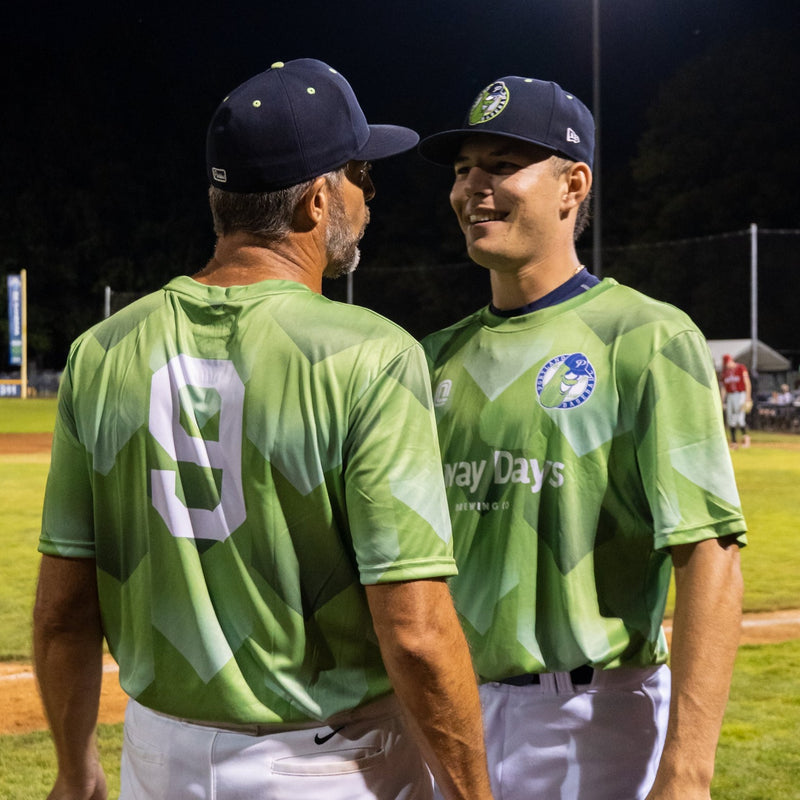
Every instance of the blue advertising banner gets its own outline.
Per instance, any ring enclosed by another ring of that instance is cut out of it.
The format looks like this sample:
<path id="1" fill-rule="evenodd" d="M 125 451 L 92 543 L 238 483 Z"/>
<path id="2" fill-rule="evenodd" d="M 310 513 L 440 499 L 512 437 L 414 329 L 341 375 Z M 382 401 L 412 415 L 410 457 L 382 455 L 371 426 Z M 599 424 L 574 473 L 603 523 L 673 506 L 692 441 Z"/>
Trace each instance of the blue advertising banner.
<path id="1" fill-rule="evenodd" d="M 7 381 L 9 382 L 0 382 L 0 398 L 17 398 L 21 397 L 21 385 L 19 381 L 13 382 Z"/>
<path id="2" fill-rule="evenodd" d="M 8 274 L 7 279 L 9 327 L 9 365 L 22 365 L 22 283 L 20 274 Z"/>

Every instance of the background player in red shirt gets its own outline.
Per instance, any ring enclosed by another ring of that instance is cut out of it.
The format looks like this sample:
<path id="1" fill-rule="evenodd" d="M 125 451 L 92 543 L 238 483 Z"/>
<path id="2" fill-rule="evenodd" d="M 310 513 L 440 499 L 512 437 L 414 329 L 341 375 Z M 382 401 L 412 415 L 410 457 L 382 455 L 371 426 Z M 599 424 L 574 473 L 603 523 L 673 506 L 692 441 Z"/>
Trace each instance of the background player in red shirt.
<path id="1" fill-rule="evenodd" d="M 723 369 L 721 375 L 722 390 L 726 414 L 726 422 L 730 430 L 732 448 L 738 448 L 736 429 L 741 429 L 742 435 L 742 447 L 750 447 L 750 438 L 747 433 L 746 414 L 752 407 L 752 389 L 748 370 L 744 365 L 735 361 L 731 355 L 727 354 L 723 358 Z"/>

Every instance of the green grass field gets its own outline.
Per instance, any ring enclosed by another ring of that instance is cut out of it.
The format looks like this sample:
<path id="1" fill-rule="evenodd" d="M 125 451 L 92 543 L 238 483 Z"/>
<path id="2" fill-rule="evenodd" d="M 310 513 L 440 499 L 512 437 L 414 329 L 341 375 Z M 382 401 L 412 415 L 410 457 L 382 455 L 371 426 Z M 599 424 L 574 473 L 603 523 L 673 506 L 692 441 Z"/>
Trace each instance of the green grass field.
<path id="1" fill-rule="evenodd" d="M 744 511 L 749 530 L 748 536 L 749 546 L 742 551 L 742 561 L 745 580 L 745 610 L 768 610 L 800 606 L 800 523 L 798 519 L 798 490 L 800 486 L 800 450 L 776 446 L 788 443 L 800 448 L 800 437 L 785 434 L 782 442 L 773 435 L 764 435 L 767 442 L 773 441 L 775 448 L 761 447 L 735 451 L 732 455 Z M 757 433 L 753 437 L 756 442 L 761 440 Z"/>
<path id="2" fill-rule="evenodd" d="M 741 647 L 720 744 L 713 797 L 728 800 L 797 800 L 796 776 L 800 769 L 800 640 L 782 644 Z M 748 526 L 750 546 L 743 551 L 742 560 L 746 583 L 745 609 L 749 611 L 799 607 L 800 603 L 800 553 L 796 509 L 800 472 L 800 438 L 787 435 L 753 433 L 753 443 L 771 445 L 733 452 L 733 460 Z M 3 527 L 0 536 L 5 555 L 0 564 L 0 658 L 28 660 L 30 652 L 30 618 L 38 559 L 36 548 L 47 465 L 47 458 L 0 457 Z M 47 732 L 0 737 L 0 797 L 9 800 L 32 800 L 46 795 L 54 777 L 54 756 Z M 52 431 L 55 412 L 55 400 L 5 400 L 0 400 L 0 433 Z M 122 737 L 121 725 L 100 727 L 100 746 L 113 798 L 118 790 L 118 768 Z"/>
<path id="3" fill-rule="evenodd" d="M 41 399 L 35 398 L 23 400 L 12 398 L 2 398 L 0 402 L 0 433 L 27 433 L 52 432 L 54 424 L 57 402 L 54 398 Z"/>

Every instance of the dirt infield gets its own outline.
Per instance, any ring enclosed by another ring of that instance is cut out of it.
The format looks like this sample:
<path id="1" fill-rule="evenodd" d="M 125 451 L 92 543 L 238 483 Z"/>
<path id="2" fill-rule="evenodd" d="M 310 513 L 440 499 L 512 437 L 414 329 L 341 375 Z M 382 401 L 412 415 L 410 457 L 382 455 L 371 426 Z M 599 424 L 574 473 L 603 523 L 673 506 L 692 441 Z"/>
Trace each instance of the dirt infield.
<path id="1" fill-rule="evenodd" d="M 0 663 L 0 734 L 19 733 L 46 729 L 46 722 L 42 711 L 31 664 L 15 663 Z M 768 644 L 800 638 L 800 609 L 747 614 L 742 625 L 742 644 Z M 122 721 L 127 698 L 118 685 L 116 664 L 109 658 L 105 659 L 100 708 L 100 721 L 104 723 L 116 723 Z M 7 455 L 36 455 L 44 457 L 49 453 L 52 438 L 50 434 L 0 434 L 0 453 Z M 672 630 L 668 623 L 666 629 L 668 637 Z"/>
<path id="2" fill-rule="evenodd" d="M 49 454 L 52 442 L 52 433 L 0 433 L 0 451 L 3 455 L 10 454 Z"/>
<path id="3" fill-rule="evenodd" d="M 0 734 L 23 733 L 47 728 L 31 665 L 18 663 L 0 663 Z M 127 697 L 120 688 L 117 679 L 117 666 L 108 656 L 104 664 L 104 671 L 100 705 L 100 723 L 114 723 L 122 721 Z"/>

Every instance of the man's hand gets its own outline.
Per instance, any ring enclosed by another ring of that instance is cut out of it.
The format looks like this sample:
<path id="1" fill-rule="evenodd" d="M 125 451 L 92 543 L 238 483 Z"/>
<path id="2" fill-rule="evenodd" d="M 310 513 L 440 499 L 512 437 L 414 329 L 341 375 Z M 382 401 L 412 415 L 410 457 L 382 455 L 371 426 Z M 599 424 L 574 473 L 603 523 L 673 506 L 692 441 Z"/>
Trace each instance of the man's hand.
<path id="1" fill-rule="evenodd" d="M 52 790 L 48 796 L 48 800 L 107 800 L 108 794 L 105 775 L 102 767 L 96 757 L 93 764 L 88 766 L 86 779 L 77 781 L 71 781 L 59 774 Z"/>

